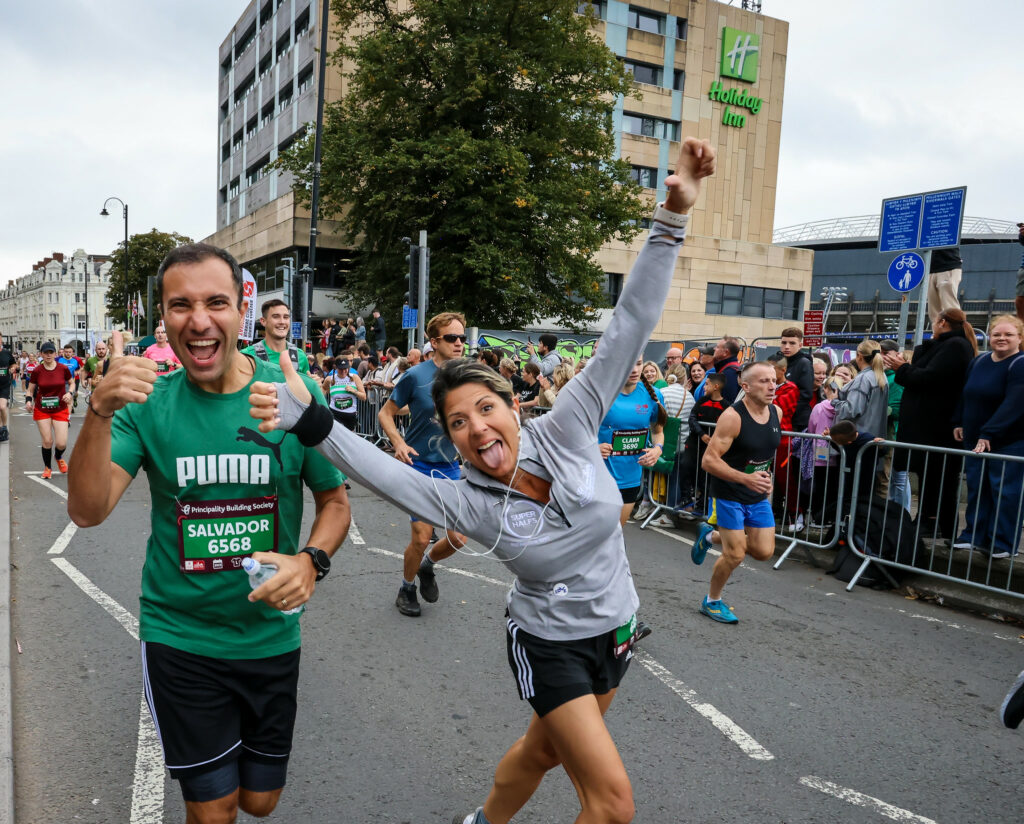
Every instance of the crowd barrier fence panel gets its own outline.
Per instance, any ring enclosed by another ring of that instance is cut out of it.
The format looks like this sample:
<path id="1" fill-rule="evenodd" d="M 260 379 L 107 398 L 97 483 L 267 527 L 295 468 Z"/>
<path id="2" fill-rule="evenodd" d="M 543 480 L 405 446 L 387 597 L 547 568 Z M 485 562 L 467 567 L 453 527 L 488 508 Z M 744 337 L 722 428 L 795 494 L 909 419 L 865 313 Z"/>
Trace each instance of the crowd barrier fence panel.
<path id="1" fill-rule="evenodd" d="M 929 576 L 1016 598 L 1024 598 L 1024 592 L 1013 591 L 1024 583 L 1024 556 L 1019 554 L 1024 507 L 1024 457 L 944 448 L 878 440 L 863 447 L 853 466 L 847 540 L 850 550 L 863 561 L 846 588 L 850 591 L 872 563 L 888 575 L 887 568 Z M 874 475 L 885 462 L 886 450 L 892 450 L 891 466 L 895 472 L 909 471 L 918 477 L 918 490 L 911 503 L 914 513 L 898 503 L 894 508 L 873 492 Z M 871 546 L 872 520 L 881 524 L 875 531 L 877 539 L 886 539 L 886 527 L 895 520 L 895 551 Z M 945 557 L 937 551 L 944 539 L 940 532 L 948 533 L 949 551 Z M 968 550 L 954 547 L 961 535 L 973 546 Z M 997 551 L 1010 552 L 1006 559 L 991 557 Z M 935 510 L 934 523 L 927 525 L 931 508 Z"/>

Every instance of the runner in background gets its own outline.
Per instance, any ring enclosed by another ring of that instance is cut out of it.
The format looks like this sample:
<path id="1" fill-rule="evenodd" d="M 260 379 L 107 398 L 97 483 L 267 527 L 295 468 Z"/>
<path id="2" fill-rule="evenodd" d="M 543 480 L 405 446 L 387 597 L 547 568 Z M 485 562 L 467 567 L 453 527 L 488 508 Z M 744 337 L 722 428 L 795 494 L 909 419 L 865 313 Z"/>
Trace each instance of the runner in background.
<path id="1" fill-rule="evenodd" d="M 279 366 L 280 355 L 286 351 L 299 373 L 310 374 L 310 364 L 306 353 L 290 342 L 291 326 L 290 310 L 285 302 L 279 299 L 272 299 L 263 303 L 261 309 L 265 335 L 264 339 L 244 348 L 242 352 Z"/>
<path id="2" fill-rule="evenodd" d="M 0 442 L 5 442 L 9 440 L 8 420 L 9 406 L 13 399 L 12 394 L 14 385 L 16 384 L 19 371 L 19 361 L 11 350 L 3 346 L 3 338 L 0 334 Z"/>
<path id="3" fill-rule="evenodd" d="M 62 458 L 67 445 L 71 405 L 73 401 L 72 391 L 73 375 L 66 363 L 58 363 L 56 356 L 56 345 L 48 341 L 41 346 L 42 362 L 32 373 L 30 380 L 30 393 L 26 399 L 26 410 L 32 413 L 41 437 L 41 449 L 44 466 L 42 477 L 47 480 L 52 474 L 52 455 L 55 447 L 58 467 L 62 474 L 68 471 L 67 463 Z"/>
<path id="4" fill-rule="evenodd" d="M 154 332 L 157 342 L 147 347 L 143 356 L 157 363 L 157 375 L 167 374 L 180 367 L 181 363 L 168 341 L 168 336 L 162 320 Z"/>
<path id="5" fill-rule="evenodd" d="M 334 359 L 334 368 L 324 378 L 322 386 L 329 407 L 335 419 L 349 430 L 355 431 L 358 421 L 358 401 L 366 401 L 366 393 L 362 380 L 352 368 L 348 358 L 340 356 Z"/>

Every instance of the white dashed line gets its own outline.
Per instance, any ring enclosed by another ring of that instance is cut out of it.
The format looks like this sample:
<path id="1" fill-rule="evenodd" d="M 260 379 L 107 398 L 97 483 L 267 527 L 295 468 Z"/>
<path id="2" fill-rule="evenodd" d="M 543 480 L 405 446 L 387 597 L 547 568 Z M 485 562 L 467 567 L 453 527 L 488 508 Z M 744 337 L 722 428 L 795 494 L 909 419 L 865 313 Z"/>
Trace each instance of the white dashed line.
<path id="1" fill-rule="evenodd" d="M 447 565 L 440 565 L 436 568 L 446 572 L 482 581 L 491 584 L 503 587 L 507 589 L 511 586 L 511 581 L 503 581 L 476 573 L 464 570 Z M 378 548 L 366 546 L 365 548 L 368 552 L 398 559 L 405 559 L 403 554 Z"/>
<path id="2" fill-rule="evenodd" d="M 870 809 L 895 821 L 907 824 L 938 824 L 933 819 L 927 818 L 887 803 L 879 799 L 813 776 L 799 778 L 799 783 L 804 786 L 818 791 L 855 805 Z"/>
<path id="3" fill-rule="evenodd" d="M 26 473 L 30 479 L 36 482 L 54 492 L 66 500 L 68 496 L 66 491 L 61 489 L 48 481 L 38 476 L 42 473 L 34 474 Z"/>
<path id="4" fill-rule="evenodd" d="M 70 521 L 68 524 L 49 549 L 47 554 L 52 555 L 57 555 L 61 554 L 77 531 L 77 525 Z"/>

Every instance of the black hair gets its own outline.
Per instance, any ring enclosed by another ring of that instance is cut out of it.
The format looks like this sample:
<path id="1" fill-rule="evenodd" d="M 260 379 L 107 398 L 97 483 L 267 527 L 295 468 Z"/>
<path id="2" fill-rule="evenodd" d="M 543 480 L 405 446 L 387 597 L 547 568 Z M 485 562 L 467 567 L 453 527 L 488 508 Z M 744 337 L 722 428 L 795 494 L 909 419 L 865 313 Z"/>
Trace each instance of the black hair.
<path id="1" fill-rule="evenodd" d="M 843 420 L 833 424 L 830 428 L 829 433 L 830 437 L 834 440 L 838 437 L 845 442 L 851 442 L 857 436 L 857 429 L 851 420 Z"/>
<path id="2" fill-rule="evenodd" d="M 162 289 L 164 276 L 167 270 L 176 265 L 194 265 L 212 257 L 219 258 L 229 265 L 237 293 L 237 305 L 241 307 L 243 300 L 243 279 L 241 267 L 236 259 L 227 251 L 219 247 L 204 243 L 194 243 L 179 246 L 169 252 L 159 266 L 156 278 L 156 289 L 158 300 L 162 307 L 163 299 Z"/>
<path id="3" fill-rule="evenodd" d="M 265 317 L 272 308 L 279 306 L 283 306 L 290 311 L 287 303 L 280 299 L 274 298 L 264 302 L 261 307 L 261 315 Z"/>
<path id="4" fill-rule="evenodd" d="M 558 338 L 556 335 L 549 333 L 545 333 L 538 336 L 538 342 L 544 344 L 549 351 L 554 351 L 558 343 Z"/>

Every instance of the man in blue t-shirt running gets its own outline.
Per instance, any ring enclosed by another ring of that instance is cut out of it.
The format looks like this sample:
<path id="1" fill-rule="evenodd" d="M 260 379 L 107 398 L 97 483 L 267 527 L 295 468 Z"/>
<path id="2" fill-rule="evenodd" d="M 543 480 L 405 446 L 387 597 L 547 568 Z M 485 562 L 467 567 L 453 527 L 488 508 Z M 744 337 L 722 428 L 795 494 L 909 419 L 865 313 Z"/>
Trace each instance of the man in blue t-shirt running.
<path id="1" fill-rule="evenodd" d="M 466 340 L 464 316 L 460 313 L 447 312 L 433 316 L 425 328 L 433 351 L 430 357 L 408 370 L 396 384 L 390 397 L 377 415 L 381 427 L 394 449 L 395 457 L 440 483 L 458 479 L 462 476 L 455 448 L 445 436 L 435 418 L 436 413 L 432 397 L 433 380 L 439 368 L 446 361 L 462 357 Z M 433 568 L 434 564 L 451 556 L 456 551 L 446 534 L 427 551 L 433 530 L 432 525 L 411 518 L 411 539 L 405 550 L 403 580 L 395 604 L 402 614 L 414 617 L 421 615 L 415 581 L 419 577 L 420 591 L 426 601 L 432 603 L 437 601 L 439 593 Z M 394 419 L 406 405 L 409 409 L 410 419 L 404 437 L 399 432 Z M 460 547 L 466 543 L 463 535 L 450 532 Z"/>

